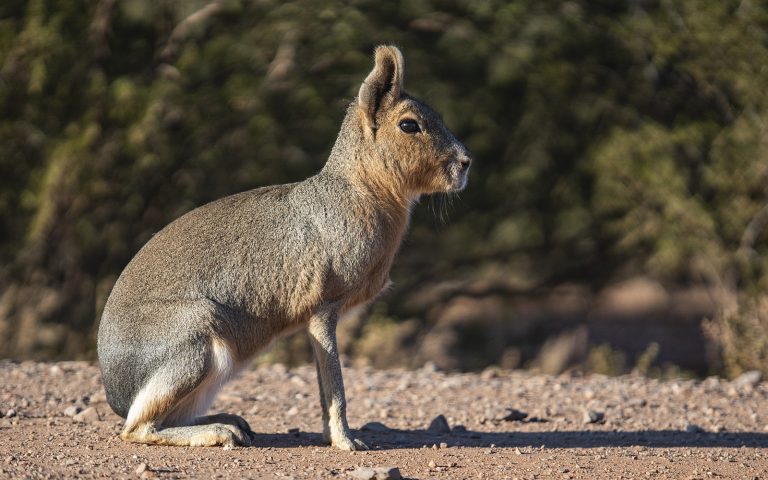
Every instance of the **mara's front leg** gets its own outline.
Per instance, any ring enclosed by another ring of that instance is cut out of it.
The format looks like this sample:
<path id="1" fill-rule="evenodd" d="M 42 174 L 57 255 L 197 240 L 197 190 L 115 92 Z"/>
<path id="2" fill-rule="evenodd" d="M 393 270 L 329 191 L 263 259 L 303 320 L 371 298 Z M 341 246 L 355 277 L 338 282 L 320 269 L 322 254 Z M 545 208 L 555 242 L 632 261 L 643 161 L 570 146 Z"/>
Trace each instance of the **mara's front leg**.
<path id="1" fill-rule="evenodd" d="M 314 314 L 310 320 L 308 330 L 316 362 L 320 389 L 321 406 L 323 410 L 323 424 L 324 437 L 334 446 L 343 450 L 367 450 L 368 448 L 362 441 L 352 438 L 346 416 L 346 402 L 341 368 L 336 338 L 336 325 L 338 317 L 336 306 L 322 309 Z"/>

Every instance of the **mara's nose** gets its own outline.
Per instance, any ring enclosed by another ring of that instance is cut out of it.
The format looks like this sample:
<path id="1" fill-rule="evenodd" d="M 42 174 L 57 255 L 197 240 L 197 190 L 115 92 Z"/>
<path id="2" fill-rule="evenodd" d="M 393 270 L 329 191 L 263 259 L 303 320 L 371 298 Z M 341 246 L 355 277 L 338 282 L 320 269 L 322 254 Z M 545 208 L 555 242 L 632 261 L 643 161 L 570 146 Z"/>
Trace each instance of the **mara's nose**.
<path id="1" fill-rule="evenodd" d="M 461 155 L 458 160 L 461 168 L 464 171 L 468 170 L 472 162 L 471 158 L 469 156 L 465 155 Z"/>

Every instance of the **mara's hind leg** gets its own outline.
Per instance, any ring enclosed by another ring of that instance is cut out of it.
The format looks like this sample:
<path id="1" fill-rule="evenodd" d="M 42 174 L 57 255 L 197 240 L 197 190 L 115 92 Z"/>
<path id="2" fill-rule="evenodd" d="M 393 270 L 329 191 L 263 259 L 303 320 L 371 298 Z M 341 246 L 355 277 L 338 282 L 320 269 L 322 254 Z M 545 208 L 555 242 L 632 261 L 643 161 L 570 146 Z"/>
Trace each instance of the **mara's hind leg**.
<path id="1" fill-rule="evenodd" d="M 183 360 L 170 360 L 158 369 L 137 395 L 131 406 L 121 438 L 127 441 L 150 444 L 182 446 L 250 446 L 252 433 L 247 423 L 238 416 L 224 414 L 198 417 L 208 409 L 217 392 L 232 374 L 232 357 L 225 343 L 217 339 L 202 353 L 205 357 L 202 362 L 189 361 L 196 354 L 188 351 L 174 358 Z"/>
<path id="2" fill-rule="evenodd" d="M 252 445 L 248 434 L 237 428 L 227 424 L 216 423 L 201 425 L 195 425 L 176 427 L 168 427 L 157 430 L 152 423 L 146 422 L 128 432 L 124 431 L 121 436 L 124 440 L 139 443 L 176 446 L 222 446 L 226 447 L 247 446 Z"/>

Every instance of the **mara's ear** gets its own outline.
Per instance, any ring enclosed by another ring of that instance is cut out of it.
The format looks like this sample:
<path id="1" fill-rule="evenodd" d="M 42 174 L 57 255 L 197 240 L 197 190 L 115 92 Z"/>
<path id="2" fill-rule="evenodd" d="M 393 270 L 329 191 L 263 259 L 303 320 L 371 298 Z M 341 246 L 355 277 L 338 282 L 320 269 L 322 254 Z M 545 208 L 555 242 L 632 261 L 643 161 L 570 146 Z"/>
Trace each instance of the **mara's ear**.
<path id="1" fill-rule="evenodd" d="M 358 98 L 358 106 L 363 125 L 367 132 L 372 132 L 377 128 L 376 121 L 376 115 L 379 110 L 392 104 L 400 97 L 403 90 L 403 80 L 404 64 L 403 57 L 399 49 L 393 46 L 378 46 L 375 51 L 375 64 L 374 68 L 365 79 L 359 91 Z"/>

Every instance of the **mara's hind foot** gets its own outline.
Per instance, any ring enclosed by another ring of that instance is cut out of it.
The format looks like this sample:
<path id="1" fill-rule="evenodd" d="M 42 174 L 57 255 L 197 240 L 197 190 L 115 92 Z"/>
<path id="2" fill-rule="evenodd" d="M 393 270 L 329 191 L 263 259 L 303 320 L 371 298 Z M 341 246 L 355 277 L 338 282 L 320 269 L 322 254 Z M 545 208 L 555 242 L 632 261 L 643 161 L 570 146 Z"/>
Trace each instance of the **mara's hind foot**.
<path id="1" fill-rule="evenodd" d="M 228 425 L 236 428 L 245 434 L 252 444 L 256 439 L 256 435 L 252 430 L 247 421 L 241 417 L 237 415 L 225 413 L 216 414 L 198 417 L 193 420 L 193 425 L 202 425 L 218 423 Z"/>
<path id="2" fill-rule="evenodd" d="M 252 445 L 250 434 L 235 425 L 224 423 L 209 423 L 202 425 L 194 425 L 156 429 L 152 424 L 144 424 L 134 429 L 122 433 L 121 438 L 126 441 L 138 443 L 175 446 L 221 446 L 229 448 Z"/>

